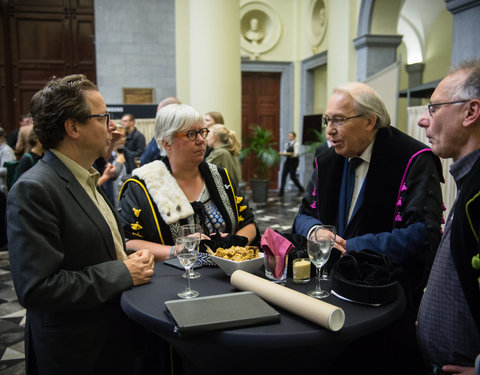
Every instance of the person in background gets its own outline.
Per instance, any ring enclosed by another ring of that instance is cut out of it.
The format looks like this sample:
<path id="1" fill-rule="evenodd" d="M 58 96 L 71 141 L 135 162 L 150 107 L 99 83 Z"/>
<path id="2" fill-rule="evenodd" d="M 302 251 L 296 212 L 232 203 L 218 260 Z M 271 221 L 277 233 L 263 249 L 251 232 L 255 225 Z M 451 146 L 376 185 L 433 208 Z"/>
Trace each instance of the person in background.
<path id="1" fill-rule="evenodd" d="M 21 114 L 19 118 L 19 125 L 15 130 L 11 131 L 7 138 L 7 142 L 9 146 L 13 149 L 15 149 L 17 142 L 18 138 L 18 134 L 21 127 L 27 125 L 32 122 L 31 115 L 29 114 Z"/>
<path id="2" fill-rule="evenodd" d="M 6 162 L 15 160 L 15 156 L 14 152 L 11 147 L 7 144 L 5 130 L 0 127 L 0 193 L 6 196 L 7 192 L 7 187 L 6 180 L 7 170 L 4 166 L 5 161 Z"/>
<path id="3" fill-rule="evenodd" d="M 208 130 L 212 125 L 217 124 L 224 124 L 224 119 L 221 113 L 214 111 L 210 111 L 212 112 L 207 112 L 204 117 L 204 125 Z M 212 150 L 212 148 L 207 144 L 206 152 L 205 154 L 205 158 L 207 158 Z"/>
<path id="4" fill-rule="evenodd" d="M 5 130 L 0 126 L 0 247 L 2 248 L 7 244 L 6 227 L 5 215 L 6 209 L 6 205 L 7 185 L 6 181 L 7 173 L 7 168 L 4 167 L 4 163 L 6 162 L 15 160 L 15 155 L 13 149 L 6 143 Z"/>
<path id="5" fill-rule="evenodd" d="M 229 178 L 224 169 L 205 162 L 204 158 L 208 129 L 204 127 L 202 115 L 193 108 L 184 104 L 172 104 L 158 110 L 156 118 L 155 135 L 158 144 L 162 145 L 168 155 L 160 161 L 154 161 L 135 170 L 135 175 L 125 183 L 120 194 L 120 207 L 119 211 L 127 239 L 127 246 L 132 249 L 148 248 L 154 254 L 157 261 L 164 260 L 174 256 L 174 242 L 181 234 L 181 225 L 189 223 L 201 224 L 204 234 L 216 233 L 233 234 L 246 237 L 249 243 L 257 239 L 258 232 L 253 216 L 244 198 L 236 195 L 237 188 L 234 182 Z"/>
<path id="6" fill-rule="evenodd" d="M 121 119 L 121 124 L 126 133 L 125 149 L 126 167 L 127 173 L 129 174 L 137 167 L 136 158 L 140 158 L 144 151 L 146 146 L 145 142 L 145 138 L 143 134 L 138 131 L 135 127 L 135 119 L 133 115 L 129 114 L 124 114 Z"/>
<path id="7" fill-rule="evenodd" d="M 127 256 L 122 231 L 113 208 L 96 184 L 98 173 L 91 165 L 97 158 L 104 155 L 111 142 L 116 139 L 115 126 L 110 124 L 106 105 L 96 86 L 83 75 L 71 75 L 61 78 L 53 78 L 32 97 L 31 108 L 35 131 L 46 152 L 42 159 L 15 183 L 8 195 L 7 207 L 9 252 L 12 276 L 19 303 L 26 308 L 25 342 L 26 374 L 132 374 L 135 360 L 132 336 L 135 332 L 133 324 L 120 308 L 120 296 L 123 291 L 149 282 L 153 274 L 154 258 L 145 248 Z"/>
<path id="8" fill-rule="evenodd" d="M 101 187 L 101 188 L 106 195 L 112 205 L 115 206 L 117 197 L 116 198 L 114 192 L 113 181 L 115 176 L 117 172 L 113 163 L 114 159 L 113 155 L 113 151 L 116 146 L 116 144 L 121 138 L 125 139 L 125 132 L 121 126 L 117 124 L 113 119 L 109 119 L 111 126 L 116 126 L 115 137 L 116 140 L 111 142 L 105 153 L 105 155 L 96 159 L 93 164 L 93 168 L 94 168 L 99 172 L 100 176 L 97 182 L 97 186 Z"/>
<path id="9" fill-rule="evenodd" d="M 142 166 L 152 161 L 156 160 L 165 155 L 160 152 L 164 151 L 160 149 L 155 139 L 155 136 L 153 136 L 150 142 L 147 146 L 141 157 L 141 164 Z M 176 97 L 167 97 L 160 102 L 157 107 L 157 112 L 163 107 L 170 104 L 182 104 Z"/>
<path id="10" fill-rule="evenodd" d="M 296 136 L 295 132 L 290 132 L 288 137 L 289 141 L 285 145 L 285 152 L 281 152 L 280 155 L 287 157 L 283 165 L 282 172 L 281 186 L 279 192 L 279 196 L 283 197 L 286 180 L 288 174 L 291 179 L 297 187 L 301 195 L 305 190 L 298 180 L 296 174 L 297 169 L 299 162 L 299 157 L 300 145 L 298 141 L 296 141 Z"/>
<path id="11" fill-rule="evenodd" d="M 124 151 L 124 146 L 126 137 L 122 131 L 122 137 L 114 144 L 114 148 L 112 152 L 109 161 L 106 165 L 103 173 L 99 180 L 99 185 L 105 186 L 106 181 L 111 184 L 112 196 L 112 205 L 118 209 L 118 200 L 120 189 L 128 175 L 126 172 L 126 161 Z"/>
<path id="12" fill-rule="evenodd" d="M 212 150 L 205 160 L 207 162 L 226 168 L 228 172 L 234 179 L 237 184 L 241 181 L 241 165 L 238 156 L 240 153 L 240 143 L 234 131 L 228 129 L 225 125 L 219 124 L 214 124 L 209 129 L 210 131 L 207 137 L 207 144 Z"/>
<path id="13" fill-rule="evenodd" d="M 40 160 L 44 153 L 44 149 L 37 136 L 33 128 L 29 136 L 28 142 L 30 147 L 30 151 L 25 154 L 20 158 L 19 163 L 17 169 L 17 179 L 25 172 L 36 164 Z"/>
<path id="14" fill-rule="evenodd" d="M 383 102 L 372 88 L 362 83 L 352 82 L 335 88 L 328 102 L 326 112 L 323 118 L 327 137 L 333 146 L 316 157 L 314 172 L 294 223 L 294 231 L 306 237 L 320 224 L 334 225 L 337 229 L 336 247 L 347 252 L 368 249 L 387 256 L 402 265 L 403 271 L 401 282 L 407 298 L 407 309 L 403 316 L 389 329 L 378 333 L 384 337 L 372 337 L 370 343 L 360 342 L 353 352 L 358 358 L 338 364 L 337 371 L 348 373 L 350 365 L 354 367 L 381 365 L 379 350 L 383 351 L 389 368 L 379 369 L 384 373 L 423 373 L 424 366 L 420 351 L 416 344 L 415 322 L 419 304 L 441 235 L 442 201 L 440 182 L 443 178 L 440 161 L 427 146 L 391 126 L 390 117 Z M 407 368 L 397 361 L 393 366 L 395 358 L 409 358 Z M 382 339 L 387 341 L 385 345 L 378 344 Z"/>
<path id="15" fill-rule="evenodd" d="M 207 112 L 204 117 L 204 126 L 208 128 L 213 125 L 216 124 L 225 124 L 224 119 L 221 113 L 220 112 L 210 111 L 212 112 Z"/>
<path id="16" fill-rule="evenodd" d="M 23 123 L 19 129 L 18 134 L 17 141 L 15 147 L 15 153 L 18 159 L 30 150 L 30 147 L 28 143 L 28 139 L 31 132 L 33 128 L 33 124 L 31 115 L 29 113 L 24 119 Z"/>
<path id="17" fill-rule="evenodd" d="M 453 158 L 453 163 L 449 168 L 457 186 L 457 194 L 445 226 L 445 230 L 437 252 L 419 310 L 417 333 L 421 347 L 432 366 L 435 374 L 475 374 L 475 359 L 480 353 L 480 262 L 479 249 L 480 225 L 480 58 L 463 62 L 451 68 L 450 72 L 438 85 L 432 95 L 427 109 L 418 121 L 418 125 L 423 128 L 435 154 L 442 158 Z"/>

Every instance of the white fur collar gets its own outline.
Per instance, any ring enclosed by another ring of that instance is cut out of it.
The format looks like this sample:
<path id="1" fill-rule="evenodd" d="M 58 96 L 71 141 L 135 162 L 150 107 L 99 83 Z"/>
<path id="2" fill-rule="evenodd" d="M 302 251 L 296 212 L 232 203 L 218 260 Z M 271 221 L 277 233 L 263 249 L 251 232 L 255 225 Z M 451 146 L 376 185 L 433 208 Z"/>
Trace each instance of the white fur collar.
<path id="1" fill-rule="evenodd" d="M 175 179 L 162 161 L 156 160 L 132 171 L 132 175 L 136 176 L 145 181 L 147 189 L 158 208 L 163 220 L 169 225 L 194 214 L 193 208 L 185 195 L 178 185 Z"/>

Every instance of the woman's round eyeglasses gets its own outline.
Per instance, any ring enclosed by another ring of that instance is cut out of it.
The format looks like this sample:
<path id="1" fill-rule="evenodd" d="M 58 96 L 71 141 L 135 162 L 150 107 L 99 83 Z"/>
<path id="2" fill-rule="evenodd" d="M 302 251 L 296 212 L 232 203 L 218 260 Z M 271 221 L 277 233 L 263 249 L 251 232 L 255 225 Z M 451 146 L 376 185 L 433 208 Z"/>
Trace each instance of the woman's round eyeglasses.
<path id="1" fill-rule="evenodd" d="M 198 130 L 190 130 L 184 133 L 180 133 L 175 136 L 175 138 L 180 138 L 185 137 L 191 141 L 195 141 L 196 140 L 198 135 L 200 135 L 205 140 L 209 133 L 210 132 L 208 128 L 202 128 Z"/>

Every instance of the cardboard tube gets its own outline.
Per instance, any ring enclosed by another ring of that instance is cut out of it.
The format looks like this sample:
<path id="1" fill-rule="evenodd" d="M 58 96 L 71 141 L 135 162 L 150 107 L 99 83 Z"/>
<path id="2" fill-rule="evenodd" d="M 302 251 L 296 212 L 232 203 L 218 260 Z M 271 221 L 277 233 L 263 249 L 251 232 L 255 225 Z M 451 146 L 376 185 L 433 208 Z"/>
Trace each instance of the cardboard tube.
<path id="1" fill-rule="evenodd" d="M 236 270 L 231 277 L 231 284 L 238 289 L 246 291 L 252 291 L 267 301 L 317 324 L 332 331 L 338 331 L 343 327 L 345 319 L 344 311 L 338 307 L 277 284 L 271 282 L 267 280 L 241 270 Z"/>

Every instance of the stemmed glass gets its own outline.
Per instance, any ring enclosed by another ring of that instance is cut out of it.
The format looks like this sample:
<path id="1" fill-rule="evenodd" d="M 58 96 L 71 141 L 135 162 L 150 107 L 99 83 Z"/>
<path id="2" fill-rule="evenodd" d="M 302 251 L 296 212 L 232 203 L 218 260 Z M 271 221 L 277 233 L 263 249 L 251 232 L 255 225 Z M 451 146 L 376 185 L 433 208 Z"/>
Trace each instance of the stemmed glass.
<path id="1" fill-rule="evenodd" d="M 332 225 L 319 225 L 317 229 L 317 233 L 321 230 L 326 230 L 331 232 L 335 235 L 336 235 L 336 227 Z M 321 273 L 320 271 L 321 276 L 321 280 L 326 281 L 330 280 L 329 271 L 325 266 L 324 264 L 324 266 L 321 267 Z M 335 242 L 335 237 L 334 238 L 334 244 Z"/>
<path id="2" fill-rule="evenodd" d="M 178 238 L 176 241 L 176 250 L 177 258 L 182 265 L 186 271 L 186 289 L 183 291 L 176 294 L 181 298 L 193 298 L 198 296 L 199 294 L 196 290 L 191 290 L 190 285 L 190 281 L 189 272 L 191 268 L 197 259 L 198 255 L 198 246 L 187 246 L 186 243 L 185 238 Z"/>
<path id="3" fill-rule="evenodd" d="M 324 227 L 322 228 L 316 228 L 314 235 L 314 239 L 307 239 L 307 250 L 310 260 L 315 266 L 317 270 L 316 285 L 315 290 L 307 292 L 307 294 L 315 298 L 319 298 L 320 299 L 329 296 L 329 293 L 321 289 L 321 277 L 320 270 L 323 265 L 327 262 L 331 252 L 331 250 L 335 242 L 335 231 L 330 231 Z"/>
<path id="4" fill-rule="evenodd" d="M 191 248 L 195 247 L 198 253 L 198 248 L 201 240 L 201 236 L 202 230 L 200 224 L 186 224 L 181 226 L 181 238 L 183 239 L 185 246 Z M 192 268 L 191 268 L 183 274 L 182 277 L 186 277 L 186 274 L 188 271 L 190 279 L 195 279 L 201 276 L 201 274 L 197 272 Z"/>

